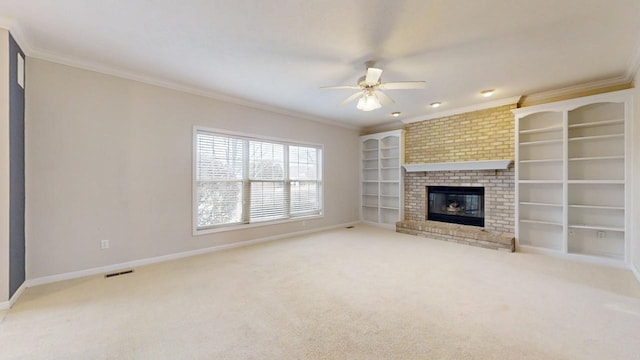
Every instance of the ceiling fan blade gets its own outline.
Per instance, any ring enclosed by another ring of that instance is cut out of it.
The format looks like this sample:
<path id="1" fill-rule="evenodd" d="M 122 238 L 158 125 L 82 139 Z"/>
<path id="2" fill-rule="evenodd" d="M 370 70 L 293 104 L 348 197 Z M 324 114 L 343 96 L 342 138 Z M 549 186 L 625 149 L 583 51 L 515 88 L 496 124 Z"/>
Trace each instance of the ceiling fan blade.
<path id="1" fill-rule="evenodd" d="M 404 81 L 402 82 L 392 82 L 384 83 L 380 84 L 378 88 L 381 89 L 387 90 L 406 89 L 420 89 L 425 88 L 425 81 Z"/>
<path id="2" fill-rule="evenodd" d="M 374 85 L 378 83 L 383 70 L 375 68 L 368 68 L 365 80 L 366 85 Z"/>
<path id="3" fill-rule="evenodd" d="M 339 104 L 341 106 L 343 106 L 356 99 L 362 96 L 363 93 L 361 92 L 357 92 L 350 96 Z"/>
<path id="4" fill-rule="evenodd" d="M 384 93 L 380 91 L 375 91 L 376 96 L 377 96 L 381 103 L 385 106 L 389 106 L 394 104 L 395 103 L 394 100 Z"/>
<path id="5" fill-rule="evenodd" d="M 361 87 L 359 86 L 341 85 L 343 86 L 327 86 L 321 87 L 319 88 L 323 90 L 330 89 L 361 89 Z"/>

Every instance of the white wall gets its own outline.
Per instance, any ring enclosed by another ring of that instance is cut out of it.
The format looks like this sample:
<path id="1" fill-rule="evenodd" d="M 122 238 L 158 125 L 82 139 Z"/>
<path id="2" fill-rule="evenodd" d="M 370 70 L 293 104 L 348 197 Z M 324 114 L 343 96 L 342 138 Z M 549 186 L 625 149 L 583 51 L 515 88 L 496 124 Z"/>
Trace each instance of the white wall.
<path id="1" fill-rule="evenodd" d="M 347 223 L 358 220 L 358 135 L 356 131 L 250 108 L 41 60 L 29 58 L 27 66 L 26 135 L 27 278 L 31 279 L 208 247 L 216 245 Z M 325 144 L 325 218 L 306 223 L 298 222 L 192 237 L 192 133 L 194 125 L 198 125 L 315 143 Z M 110 239 L 111 249 L 99 250 L 100 239 Z"/>
<path id="2" fill-rule="evenodd" d="M 640 159 L 640 71 L 638 71 L 634 80 L 634 113 L 633 134 L 634 142 L 633 167 L 634 171 L 633 176 L 634 185 L 633 210 L 633 215 L 632 222 L 634 228 L 632 242 L 632 261 L 637 273 L 640 273 L 640 224 L 638 224 L 638 214 L 640 214 L 640 166 L 638 166 Z"/>
<path id="3" fill-rule="evenodd" d="M 0 29 L 0 303 L 9 300 L 9 242 L 10 200 L 9 196 L 10 184 L 9 167 L 10 169 L 9 144 L 10 135 L 9 118 L 9 33 L 4 29 Z"/>

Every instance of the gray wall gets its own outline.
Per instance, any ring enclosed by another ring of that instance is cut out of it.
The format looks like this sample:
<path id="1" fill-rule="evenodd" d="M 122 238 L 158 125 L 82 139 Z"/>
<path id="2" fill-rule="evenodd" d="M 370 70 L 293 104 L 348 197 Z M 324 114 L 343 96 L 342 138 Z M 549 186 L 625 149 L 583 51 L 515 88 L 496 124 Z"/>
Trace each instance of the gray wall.
<path id="1" fill-rule="evenodd" d="M 25 187 L 24 136 L 25 90 L 18 84 L 18 53 L 24 60 L 24 54 L 11 35 L 9 35 L 9 58 L 10 64 L 9 69 L 10 121 L 10 243 L 9 250 L 10 254 L 9 269 L 10 285 L 9 298 L 15 293 L 25 280 Z"/>
<path id="2" fill-rule="evenodd" d="M 633 157 L 633 180 L 634 178 L 633 190 L 632 227 L 633 227 L 632 236 L 632 262 L 637 272 L 640 273 L 640 224 L 638 224 L 638 214 L 640 214 L 640 166 L 638 166 L 640 159 L 640 70 L 636 75 L 634 82 L 635 86 L 634 93 L 634 109 L 633 138 L 634 146 Z"/>
<path id="3" fill-rule="evenodd" d="M 0 29 L 0 110 L 0 149 L 0 303 L 9 300 L 9 245 L 10 211 L 9 213 L 10 194 L 9 190 L 10 186 L 9 166 L 10 162 L 9 149 L 10 146 L 9 125 L 9 33 L 5 29 Z"/>
<path id="4" fill-rule="evenodd" d="M 31 279 L 236 242 L 352 222 L 358 220 L 359 180 L 358 136 L 357 131 L 219 101 L 33 58 L 28 58 L 26 135 L 27 209 L 27 278 Z M 306 222 L 296 222 L 192 237 L 192 133 L 194 125 L 204 126 L 314 143 L 324 144 L 325 218 Z M 101 239 L 110 239 L 111 249 L 100 250 Z"/>

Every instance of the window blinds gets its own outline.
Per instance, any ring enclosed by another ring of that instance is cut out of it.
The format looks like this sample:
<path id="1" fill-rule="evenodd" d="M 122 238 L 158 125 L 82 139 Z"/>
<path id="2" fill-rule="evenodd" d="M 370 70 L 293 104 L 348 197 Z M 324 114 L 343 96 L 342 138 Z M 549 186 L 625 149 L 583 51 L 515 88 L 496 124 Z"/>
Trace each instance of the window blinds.
<path id="1" fill-rule="evenodd" d="M 242 140 L 232 138 L 202 134 L 197 134 L 196 143 L 196 178 L 198 213 L 197 222 L 198 226 L 211 226 L 242 222 L 243 163 L 244 153 Z"/>
<path id="2" fill-rule="evenodd" d="M 322 187 L 321 176 L 321 148 L 317 147 L 236 136 L 200 130 L 196 132 L 195 179 L 196 184 L 197 228 L 204 228 L 235 224 L 261 222 L 321 214 L 322 210 L 321 191 Z"/>
<path id="3" fill-rule="evenodd" d="M 285 188 L 285 146 L 282 144 L 278 144 L 256 141 L 249 141 L 249 165 L 250 171 L 249 178 L 251 191 L 250 204 L 250 222 L 273 220 L 287 217 L 287 213 L 288 193 Z"/>

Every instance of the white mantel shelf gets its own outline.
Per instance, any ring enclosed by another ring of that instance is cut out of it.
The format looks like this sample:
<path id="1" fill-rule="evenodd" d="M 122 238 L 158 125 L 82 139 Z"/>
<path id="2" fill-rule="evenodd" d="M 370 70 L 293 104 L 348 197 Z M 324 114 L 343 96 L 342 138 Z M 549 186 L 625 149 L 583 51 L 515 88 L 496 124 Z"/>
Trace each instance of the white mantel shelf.
<path id="1" fill-rule="evenodd" d="M 513 161 L 509 159 L 507 160 L 492 160 L 480 161 L 458 162 L 434 163 L 406 164 L 401 165 L 406 169 L 407 172 L 421 172 L 442 171 L 465 170 L 500 170 L 507 169 Z"/>

